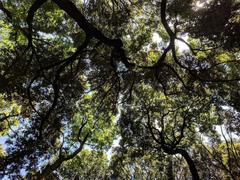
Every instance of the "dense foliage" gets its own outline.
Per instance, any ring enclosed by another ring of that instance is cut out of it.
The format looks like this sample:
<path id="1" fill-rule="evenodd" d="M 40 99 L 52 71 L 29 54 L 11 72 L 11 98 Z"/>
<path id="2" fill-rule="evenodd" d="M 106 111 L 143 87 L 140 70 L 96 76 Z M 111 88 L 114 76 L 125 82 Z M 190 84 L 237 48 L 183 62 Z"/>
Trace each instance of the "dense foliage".
<path id="1" fill-rule="evenodd" d="M 238 179 L 240 175 L 240 144 L 239 140 L 240 130 L 240 17 L 240 0 L 232 0 L 96 0 L 1 0 L 0 5 L 0 158 L 0 178 L 19 179 L 190 179 Z"/>

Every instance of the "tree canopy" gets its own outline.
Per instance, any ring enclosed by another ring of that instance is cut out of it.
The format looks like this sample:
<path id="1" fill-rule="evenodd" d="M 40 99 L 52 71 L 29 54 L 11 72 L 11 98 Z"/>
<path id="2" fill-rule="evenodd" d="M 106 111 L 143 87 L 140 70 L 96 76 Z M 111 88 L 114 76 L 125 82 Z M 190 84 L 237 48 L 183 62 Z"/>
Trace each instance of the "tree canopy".
<path id="1" fill-rule="evenodd" d="M 240 102 L 240 0 L 234 0 L 65 0 L 0 0 L 0 154 L 0 178 L 19 179 L 178 179 L 238 179 L 240 175 Z"/>

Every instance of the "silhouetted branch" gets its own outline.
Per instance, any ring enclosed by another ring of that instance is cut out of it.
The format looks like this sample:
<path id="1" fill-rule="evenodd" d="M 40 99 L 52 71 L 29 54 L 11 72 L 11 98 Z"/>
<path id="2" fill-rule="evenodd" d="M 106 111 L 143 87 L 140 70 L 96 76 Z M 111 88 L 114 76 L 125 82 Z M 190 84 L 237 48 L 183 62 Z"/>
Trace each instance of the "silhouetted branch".
<path id="1" fill-rule="evenodd" d="M 12 14 L 9 10 L 5 8 L 1 0 L 0 2 L 0 10 L 2 10 L 6 15 L 9 19 L 11 22 L 12 20 Z"/>

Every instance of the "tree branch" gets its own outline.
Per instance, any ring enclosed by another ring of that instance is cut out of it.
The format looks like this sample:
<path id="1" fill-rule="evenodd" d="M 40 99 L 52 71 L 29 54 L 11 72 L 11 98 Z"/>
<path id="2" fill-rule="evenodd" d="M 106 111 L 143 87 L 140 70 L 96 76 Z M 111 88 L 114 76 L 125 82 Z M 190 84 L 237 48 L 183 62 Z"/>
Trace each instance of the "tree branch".
<path id="1" fill-rule="evenodd" d="M 5 8 L 1 0 L 0 3 L 0 10 L 1 10 L 4 12 L 2 13 L 6 13 L 4 14 L 10 19 L 8 20 L 12 21 L 12 14 L 9 10 Z"/>

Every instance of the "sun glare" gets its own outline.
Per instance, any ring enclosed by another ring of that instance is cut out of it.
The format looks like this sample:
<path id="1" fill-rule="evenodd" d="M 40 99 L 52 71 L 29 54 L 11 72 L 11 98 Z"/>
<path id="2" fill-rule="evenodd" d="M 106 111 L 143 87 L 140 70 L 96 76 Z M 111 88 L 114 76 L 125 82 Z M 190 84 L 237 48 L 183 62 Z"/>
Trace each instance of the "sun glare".
<path id="1" fill-rule="evenodd" d="M 199 1 L 196 2 L 196 7 L 198 8 L 202 8 L 204 5 L 205 4 Z"/>
<path id="2" fill-rule="evenodd" d="M 157 32 L 154 32 L 152 37 L 152 41 L 155 43 L 160 43 L 161 42 L 161 38 Z"/>

